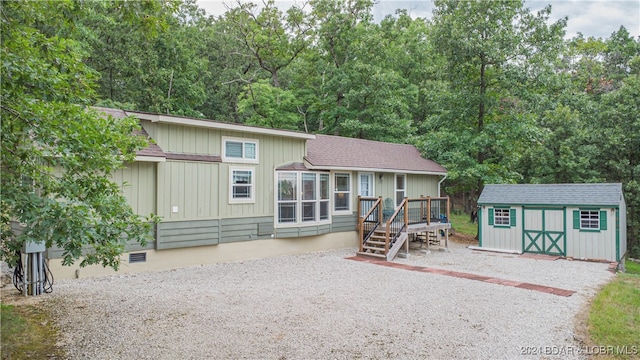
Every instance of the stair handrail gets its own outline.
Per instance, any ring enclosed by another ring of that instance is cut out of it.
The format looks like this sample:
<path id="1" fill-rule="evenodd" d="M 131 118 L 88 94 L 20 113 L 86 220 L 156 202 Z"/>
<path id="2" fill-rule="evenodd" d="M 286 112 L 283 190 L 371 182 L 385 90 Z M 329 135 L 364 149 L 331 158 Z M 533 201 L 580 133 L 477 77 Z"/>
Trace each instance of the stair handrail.
<path id="1" fill-rule="evenodd" d="M 364 250 L 363 245 L 367 242 L 371 235 L 377 227 L 381 224 L 382 220 L 382 198 L 381 196 L 377 198 L 371 197 L 364 197 L 358 196 L 358 214 L 360 214 L 362 210 L 362 201 L 370 201 L 375 199 L 375 201 L 371 207 L 364 215 L 359 217 L 358 222 L 359 243 L 359 247 L 361 252 Z M 369 218 L 378 207 L 378 219 L 374 226 L 365 235 L 365 220 Z"/>
<path id="2" fill-rule="evenodd" d="M 408 200 L 409 199 L 405 197 L 393 214 L 389 218 L 386 222 L 385 241 L 385 254 L 389 253 L 389 248 L 398 237 L 402 231 L 406 226 L 407 218 L 405 210 Z M 402 226 L 398 228 L 393 230 L 393 233 L 391 232 L 392 226 L 396 221 L 395 221 L 398 216 L 401 211 L 404 218 L 402 222 Z"/>

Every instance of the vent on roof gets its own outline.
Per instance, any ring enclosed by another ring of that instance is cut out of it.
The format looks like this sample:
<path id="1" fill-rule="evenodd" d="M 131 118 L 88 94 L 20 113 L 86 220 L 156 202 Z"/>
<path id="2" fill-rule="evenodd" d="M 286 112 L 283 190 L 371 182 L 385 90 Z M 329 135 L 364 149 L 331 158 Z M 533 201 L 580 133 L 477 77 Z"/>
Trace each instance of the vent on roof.
<path id="1" fill-rule="evenodd" d="M 143 253 L 130 253 L 129 256 L 129 263 L 139 263 L 146 262 L 146 252 L 141 252 Z"/>

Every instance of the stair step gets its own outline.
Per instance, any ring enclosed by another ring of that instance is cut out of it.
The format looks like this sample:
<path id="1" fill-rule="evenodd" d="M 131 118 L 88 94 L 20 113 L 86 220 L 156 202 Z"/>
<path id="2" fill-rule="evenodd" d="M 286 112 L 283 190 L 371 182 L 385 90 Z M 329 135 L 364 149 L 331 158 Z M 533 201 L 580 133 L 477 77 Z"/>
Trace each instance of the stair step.
<path id="1" fill-rule="evenodd" d="M 384 246 L 385 244 L 385 242 L 383 241 L 378 241 L 370 240 L 366 242 L 366 244 L 373 245 L 379 245 Z"/>
<path id="2" fill-rule="evenodd" d="M 366 246 L 367 245 L 363 246 L 363 249 L 374 251 L 383 251 L 384 253 L 384 247 L 376 247 Z"/>
<path id="3" fill-rule="evenodd" d="M 369 253 L 365 252 L 356 252 L 357 255 L 364 256 L 379 258 L 386 259 L 386 256 L 382 254 Z"/>

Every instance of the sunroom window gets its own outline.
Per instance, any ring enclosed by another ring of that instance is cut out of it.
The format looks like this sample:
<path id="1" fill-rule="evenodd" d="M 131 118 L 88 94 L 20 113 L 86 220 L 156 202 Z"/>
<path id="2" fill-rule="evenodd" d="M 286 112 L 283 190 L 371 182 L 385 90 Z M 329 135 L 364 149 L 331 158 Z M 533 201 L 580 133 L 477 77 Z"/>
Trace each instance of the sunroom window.
<path id="1" fill-rule="evenodd" d="M 288 172 L 282 171 L 277 173 L 277 218 L 276 220 L 278 224 L 293 224 L 316 223 L 327 221 L 329 220 L 329 175 L 326 173 L 304 172 Z"/>

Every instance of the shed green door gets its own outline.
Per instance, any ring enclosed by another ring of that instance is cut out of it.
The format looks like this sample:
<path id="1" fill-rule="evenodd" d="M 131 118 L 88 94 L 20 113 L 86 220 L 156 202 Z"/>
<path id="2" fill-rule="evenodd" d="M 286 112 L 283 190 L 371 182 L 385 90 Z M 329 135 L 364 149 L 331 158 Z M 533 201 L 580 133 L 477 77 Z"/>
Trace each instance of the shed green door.
<path id="1" fill-rule="evenodd" d="M 525 208 L 523 219 L 523 252 L 565 256 L 565 241 L 566 237 L 565 232 L 565 225 L 566 221 L 564 209 L 529 209 Z"/>

